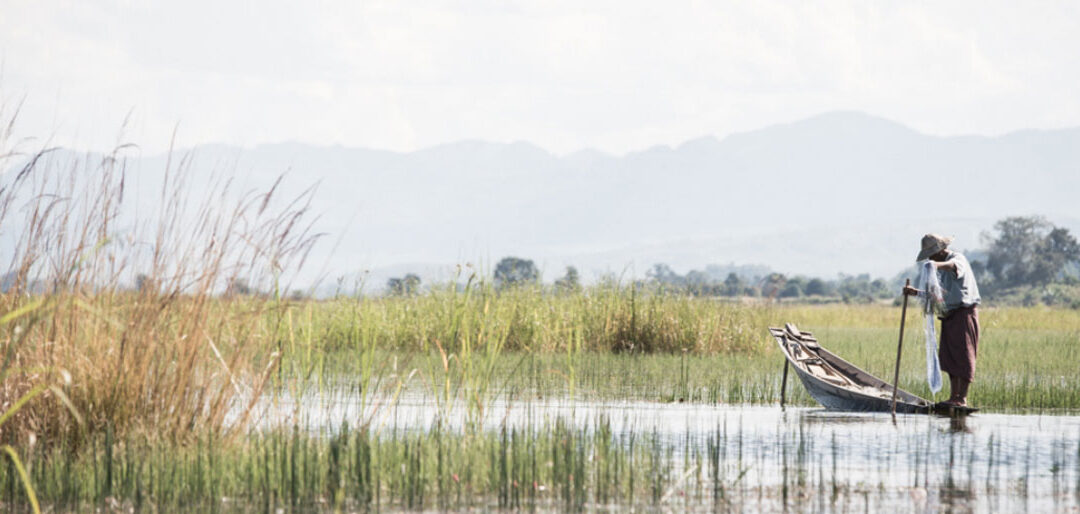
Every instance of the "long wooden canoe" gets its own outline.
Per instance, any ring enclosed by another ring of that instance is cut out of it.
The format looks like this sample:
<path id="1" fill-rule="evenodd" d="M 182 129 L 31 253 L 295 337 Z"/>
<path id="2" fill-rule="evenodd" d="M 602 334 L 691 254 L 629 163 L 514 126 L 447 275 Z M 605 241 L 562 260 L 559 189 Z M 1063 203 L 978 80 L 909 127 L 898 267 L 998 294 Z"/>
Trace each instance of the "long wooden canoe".
<path id="1" fill-rule="evenodd" d="M 891 412 L 893 386 L 833 354 L 822 347 L 810 332 L 802 332 L 794 325 L 789 323 L 783 329 L 770 327 L 770 332 L 776 340 L 790 365 L 795 371 L 811 396 L 829 410 L 876 412 Z M 927 400 L 903 390 L 898 390 L 896 411 L 902 413 L 934 413 L 934 405 Z"/>

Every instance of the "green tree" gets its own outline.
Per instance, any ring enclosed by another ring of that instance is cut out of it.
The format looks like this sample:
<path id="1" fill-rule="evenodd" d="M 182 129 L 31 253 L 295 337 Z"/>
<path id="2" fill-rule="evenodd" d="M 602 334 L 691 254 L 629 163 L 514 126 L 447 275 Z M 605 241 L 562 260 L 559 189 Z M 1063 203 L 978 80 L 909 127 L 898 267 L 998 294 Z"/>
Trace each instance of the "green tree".
<path id="1" fill-rule="evenodd" d="M 578 291 L 581 289 L 579 273 L 575 266 L 567 266 L 566 268 L 565 275 L 555 281 L 555 285 L 557 292 L 564 293 L 569 293 Z"/>
<path id="2" fill-rule="evenodd" d="M 1080 246 L 1067 229 L 1054 226 L 1041 216 L 1003 218 L 994 225 L 995 234 L 984 234 L 984 239 L 988 244 L 986 269 L 1000 287 L 1013 287 L 1023 285 L 1044 285 L 1056 280 L 1068 264 L 1080 260 Z"/>
<path id="3" fill-rule="evenodd" d="M 779 296 L 782 298 L 797 298 L 803 295 L 803 291 L 801 281 L 793 279 L 786 283 L 780 292 Z"/>
<path id="4" fill-rule="evenodd" d="M 828 296 L 830 292 L 828 284 L 823 280 L 819 278 L 812 278 L 807 283 L 804 291 L 807 296 Z"/>
<path id="5" fill-rule="evenodd" d="M 737 296 L 743 293 L 744 284 L 741 278 L 734 272 L 729 272 L 729 273 L 724 281 L 724 294 L 727 296 Z"/>
<path id="6" fill-rule="evenodd" d="M 683 279 L 685 283 L 687 291 L 694 296 L 705 296 L 713 294 L 713 286 L 711 277 L 703 271 L 695 270 L 691 270 Z"/>
<path id="7" fill-rule="evenodd" d="M 871 301 L 875 294 L 875 286 L 869 274 L 864 273 L 856 276 L 841 275 L 838 281 L 837 290 L 845 303 L 857 300 L 866 301 Z M 876 284 L 887 289 L 886 283 L 880 279 Z"/>
<path id="8" fill-rule="evenodd" d="M 497 265 L 494 273 L 494 277 L 497 287 L 501 288 L 530 283 L 538 282 L 540 274 L 532 260 L 509 256 L 501 259 Z"/>
<path id="9" fill-rule="evenodd" d="M 662 263 L 656 263 L 650 270 L 646 272 L 646 277 L 653 282 L 665 286 L 681 287 L 684 283 L 684 278 L 676 273 L 669 265 Z"/>
<path id="10" fill-rule="evenodd" d="M 387 284 L 387 290 L 391 295 L 400 296 L 412 296 L 419 292 L 421 281 L 420 277 L 414 274 L 410 273 L 401 278 L 396 277 L 388 279 Z"/>
<path id="11" fill-rule="evenodd" d="M 1070 234 L 1067 228 L 1054 227 L 1042 240 L 1036 254 L 1033 272 L 1033 278 L 1041 283 L 1046 283 L 1057 280 L 1061 275 L 1067 266 L 1080 261 L 1080 246 L 1075 237 Z"/>
<path id="12" fill-rule="evenodd" d="M 159 287 L 156 280 L 144 273 L 140 273 L 136 275 L 135 285 L 136 291 L 154 293 L 158 291 Z M 250 287 L 248 291 L 246 294 L 250 292 Z"/>
<path id="13" fill-rule="evenodd" d="M 787 278 L 783 274 L 777 273 L 771 273 L 763 279 L 761 287 L 761 295 L 770 298 L 776 298 L 783 289 L 787 282 Z"/>
<path id="14" fill-rule="evenodd" d="M 228 281 L 226 289 L 226 296 L 247 295 L 255 294 L 254 288 L 249 285 L 245 278 L 231 277 Z"/>

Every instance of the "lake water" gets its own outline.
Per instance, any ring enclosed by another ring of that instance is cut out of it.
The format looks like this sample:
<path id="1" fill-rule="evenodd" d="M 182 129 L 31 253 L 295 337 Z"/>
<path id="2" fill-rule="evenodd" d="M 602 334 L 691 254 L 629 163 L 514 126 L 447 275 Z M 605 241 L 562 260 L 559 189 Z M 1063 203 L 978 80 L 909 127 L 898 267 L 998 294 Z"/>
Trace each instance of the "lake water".
<path id="1" fill-rule="evenodd" d="M 445 429 L 461 431 L 468 422 L 493 432 L 505 426 L 543 430 L 559 421 L 587 430 L 601 422 L 611 427 L 612 438 L 624 444 L 643 435 L 665 448 L 677 476 L 668 503 L 673 510 L 713 510 L 716 506 L 715 491 L 721 487 L 725 509 L 820 511 L 878 511 L 886 508 L 900 511 L 1077 512 L 1080 505 L 1080 417 L 1074 413 L 1050 414 L 977 413 L 962 419 L 919 415 L 863 414 L 832 412 L 817 408 L 739 405 L 668 404 L 640 402 L 588 402 L 557 398 L 489 402 L 482 411 L 466 409 L 459 401 L 446 410 L 427 396 L 409 396 L 365 408 L 348 394 L 328 394 L 315 401 L 295 402 L 283 397 L 267 403 L 262 423 L 296 423 L 313 431 L 334 430 L 347 420 L 353 425 L 368 418 L 380 433 L 429 430 L 440 418 Z"/>

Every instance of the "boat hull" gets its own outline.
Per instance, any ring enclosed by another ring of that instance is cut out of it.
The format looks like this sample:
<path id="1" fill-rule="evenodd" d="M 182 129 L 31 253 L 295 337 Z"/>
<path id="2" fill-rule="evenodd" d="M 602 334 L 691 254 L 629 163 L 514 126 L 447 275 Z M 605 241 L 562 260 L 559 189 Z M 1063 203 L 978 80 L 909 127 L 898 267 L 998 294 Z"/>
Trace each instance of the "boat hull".
<path id="1" fill-rule="evenodd" d="M 811 333 L 799 331 L 794 325 L 788 324 L 784 329 L 770 328 L 771 333 L 778 343 L 789 365 L 796 373 L 809 394 L 827 409 L 854 412 L 892 412 L 893 386 L 853 365 L 821 347 Z M 933 411 L 933 403 L 904 390 L 896 390 L 896 413 L 928 413 Z"/>
<path id="2" fill-rule="evenodd" d="M 809 394 L 823 406 L 827 409 L 831 410 L 855 412 L 891 412 L 892 408 L 891 399 L 877 398 L 861 394 L 825 383 L 815 377 L 796 367 L 795 371 Z M 898 399 L 895 412 L 902 413 L 927 413 L 928 406 L 908 403 Z"/>

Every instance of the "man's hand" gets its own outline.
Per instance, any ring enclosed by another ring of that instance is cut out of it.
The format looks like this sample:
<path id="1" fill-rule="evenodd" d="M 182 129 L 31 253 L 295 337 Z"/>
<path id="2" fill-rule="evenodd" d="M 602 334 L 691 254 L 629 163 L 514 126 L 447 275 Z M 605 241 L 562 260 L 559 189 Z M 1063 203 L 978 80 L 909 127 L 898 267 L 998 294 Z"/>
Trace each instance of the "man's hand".
<path id="1" fill-rule="evenodd" d="M 903 294 L 907 296 L 917 296 L 920 292 L 919 290 L 914 288 L 910 286 L 904 286 L 903 290 Z"/>

